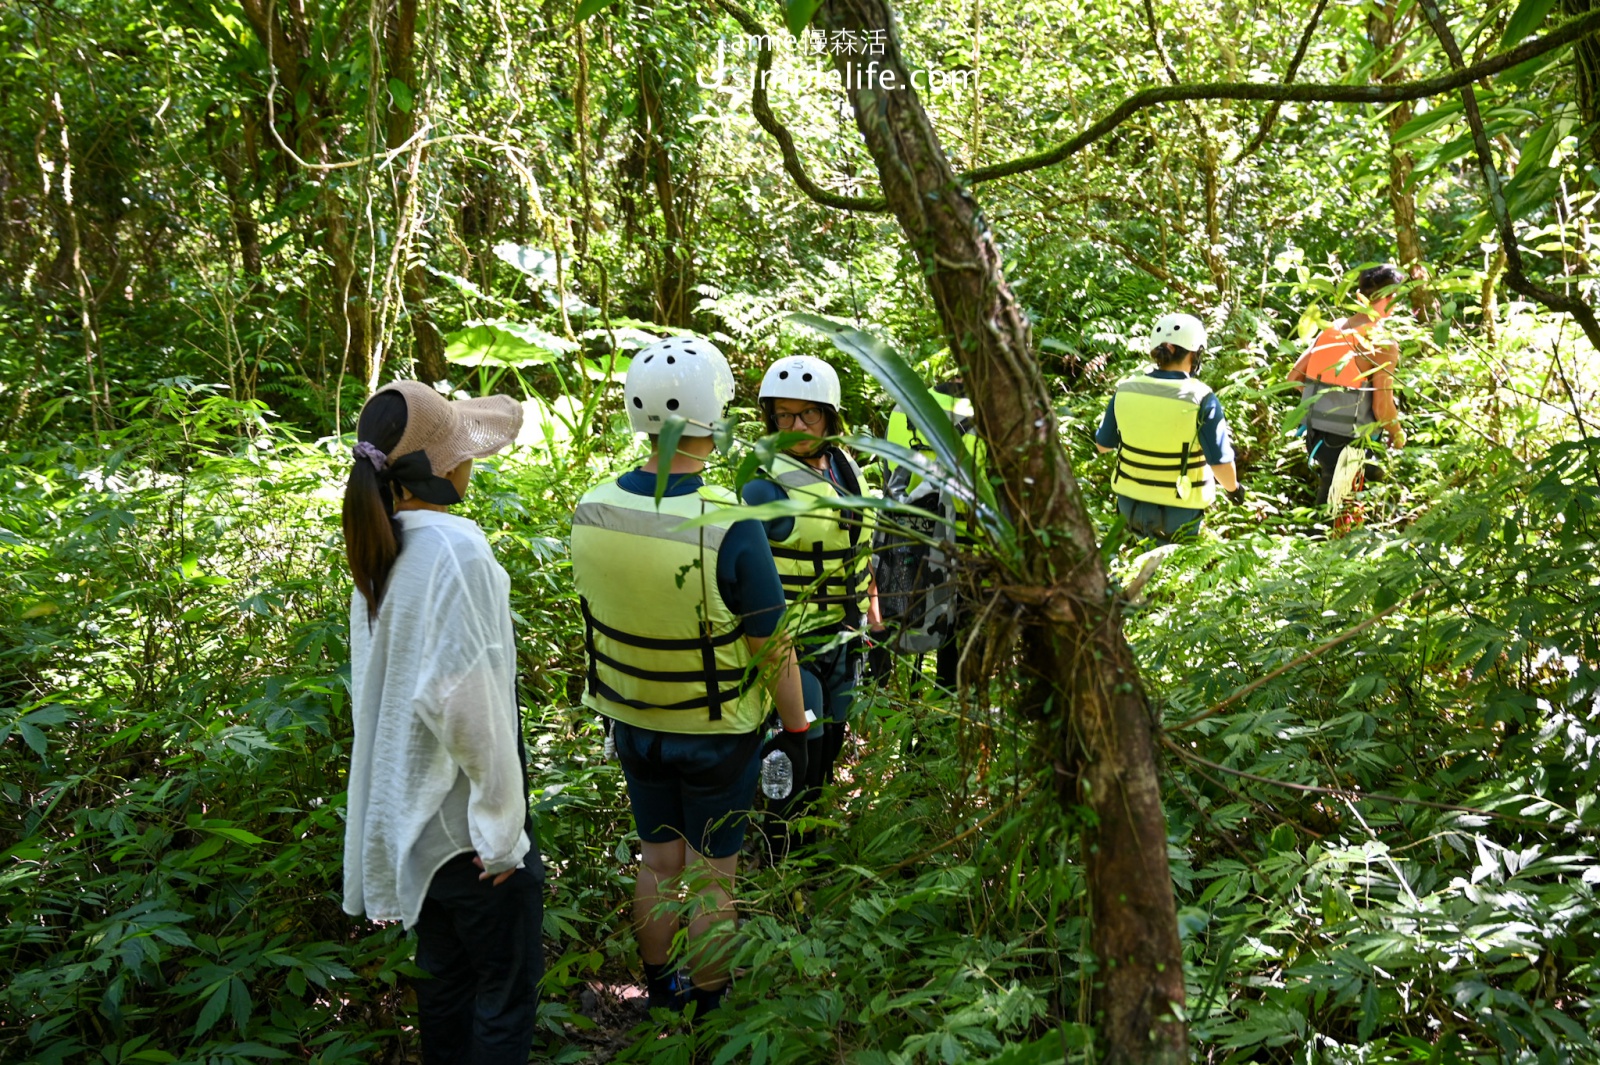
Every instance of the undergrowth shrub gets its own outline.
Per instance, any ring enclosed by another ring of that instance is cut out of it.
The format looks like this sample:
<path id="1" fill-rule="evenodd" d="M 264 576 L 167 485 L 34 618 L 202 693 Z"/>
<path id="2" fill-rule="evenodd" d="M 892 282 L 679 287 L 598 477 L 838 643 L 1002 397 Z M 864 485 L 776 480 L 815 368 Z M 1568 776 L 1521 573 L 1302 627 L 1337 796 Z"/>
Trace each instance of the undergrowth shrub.
<path id="1" fill-rule="evenodd" d="M 1196 1048 L 1209 1062 L 1582 1062 L 1597 1056 L 1597 744 L 1596 533 L 1600 446 L 1571 441 L 1532 455 L 1447 441 L 1395 461 L 1412 479 L 1391 485 L 1393 515 L 1340 539 L 1322 539 L 1303 513 L 1218 515 L 1222 536 L 1180 549 L 1130 612 L 1129 631 L 1166 728 L 1169 835 Z M 0 625 L 0 900 L 8 980 L 0 996 L 0 1058 L 44 1062 L 400 1061 L 411 1053 L 410 945 L 399 929 L 352 920 L 340 911 L 348 594 L 336 515 L 348 458 L 338 441 L 305 442 L 277 427 L 266 410 L 175 380 L 137 402 L 116 434 L 1 453 L 0 541 L 6 606 Z M 481 465 L 467 503 L 511 575 L 535 805 L 547 869 L 545 1025 L 549 1060 L 921 1063 L 1091 1061 L 1093 980 L 1075 817 L 1058 806 L 1028 730 L 1006 716 L 1011 678 L 995 678 L 983 711 L 933 691 L 912 660 L 864 697 L 846 770 L 818 819 L 821 847 L 775 866 L 752 831 L 736 981 L 727 1009 L 691 1027 L 600 1033 L 580 1008 L 586 987 L 630 983 L 637 956 L 628 919 L 636 846 L 619 769 L 602 759 L 600 732 L 578 704 L 582 631 L 566 569 L 566 518 L 580 491 L 620 463 L 533 448 Z"/>

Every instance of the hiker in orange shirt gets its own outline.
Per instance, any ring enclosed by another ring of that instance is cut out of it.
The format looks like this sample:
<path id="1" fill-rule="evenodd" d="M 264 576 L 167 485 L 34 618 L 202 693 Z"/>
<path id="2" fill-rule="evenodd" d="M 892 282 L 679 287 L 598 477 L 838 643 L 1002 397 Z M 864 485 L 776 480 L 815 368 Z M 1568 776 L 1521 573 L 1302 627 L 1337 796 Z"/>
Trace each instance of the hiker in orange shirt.
<path id="1" fill-rule="evenodd" d="M 1305 419 L 1308 459 L 1319 469 L 1318 506 L 1327 504 L 1341 453 L 1359 436 L 1366 435 L 1374 424 L 1386 434 L 1391 447 L 1402 448 L 1406 440 L 1394 398 L 1394 372 L 1400 352 L 1393 342 L 1371 340 L 1371 329 L 1390 313 L 1394 287 L 1405 282 L 1405 276 L 1394 265 L 1386 264 L 1363 270 L 1356 286 L 1365 309 L 1325 328 L 1288 374 L 1288 381 L 1299 383 L 1312 402 Z"/>

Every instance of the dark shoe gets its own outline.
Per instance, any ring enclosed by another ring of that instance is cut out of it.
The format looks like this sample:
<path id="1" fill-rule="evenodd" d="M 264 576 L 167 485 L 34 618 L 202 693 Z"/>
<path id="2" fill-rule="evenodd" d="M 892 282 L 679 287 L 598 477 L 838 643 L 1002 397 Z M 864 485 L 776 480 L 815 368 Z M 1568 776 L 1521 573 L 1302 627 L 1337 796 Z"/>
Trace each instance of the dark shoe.
<path id="1" fill-rule="evenodd" d="M 720 1007 L 727 991 L 729 985 L 724 985 L 714 990 L 704 990 L 697 987 L 691 987 L 689 993 L 689 1002 L 694 1005 L 694 1019 L 701 1019 Z"/>
<path id="2" fill-rule="evenodd" d="M 674 1012 L 682 1012 L 690 999 L 693 989 L 687 975 L 666 965 L 643 964 L 649 1009 L 664 1009 Z"/>

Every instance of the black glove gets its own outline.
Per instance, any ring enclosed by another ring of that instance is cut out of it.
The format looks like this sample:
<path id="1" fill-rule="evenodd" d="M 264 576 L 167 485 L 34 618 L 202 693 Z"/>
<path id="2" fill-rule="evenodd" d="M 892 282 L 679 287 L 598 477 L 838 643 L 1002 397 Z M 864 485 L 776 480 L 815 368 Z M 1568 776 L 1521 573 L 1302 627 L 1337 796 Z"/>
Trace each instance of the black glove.
<path id="1" fill-rule="evenodd" d="M 1239 485 L 1235 488 L 1226 492 L 1229 501 L 1236 505 L 1244 505 L 1247 498 L 1245 489 L 1243 485 Z"/>
<path id="2" fill-rule="evenodd" d="M 763 762 L 773 750 L 781 751 L 788 757 L 791 764 L 792 778 L 791 796 L 803 786 L 808 765 L 808 731 L 791 731 L 782 728 L 768 740 L 760 751 Z"/>

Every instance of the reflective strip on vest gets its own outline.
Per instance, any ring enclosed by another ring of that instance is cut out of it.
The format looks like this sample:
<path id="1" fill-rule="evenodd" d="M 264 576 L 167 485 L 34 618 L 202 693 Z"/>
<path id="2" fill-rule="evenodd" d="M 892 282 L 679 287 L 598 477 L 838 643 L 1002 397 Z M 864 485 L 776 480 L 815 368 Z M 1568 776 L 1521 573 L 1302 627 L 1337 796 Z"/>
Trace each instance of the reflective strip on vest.
<path id="1" fill-rule="evenodd" d="M 1141 376 L 1119 383 L 1112 402 L 1121 443 L 1117 451 L 1112 487 L 1115 493 L 1135 500 L 1191 509 L 1206 509 L 1214 499 L 1215 485 L 1199 439 L 1200 405 L 1213 391 L 1197 378 L 1169 379 Z"/>
<path id="2" fill-rule="evenodd" d="M 830 628 L 859 627 L 869 606 L 871 541 L 868 511 L 850 517 L 831 507 L 795 516 L 789 537 L 770 544 L 787 600 L 800 606 L 797 631 L 808 633 Z M 780 455 L 769 473 L 793 498 L 807 496 L 820 500 L 837 499 L 841 494 L 826 474 L 787 455 Z M 846 455 L 859 486 L 863 485 L 861 472 Z"/>
<path id="3" fill-rule="evenodd" d="M 748 733 L 758 729 L 766 709 L 741 622 L 721 598 L 716 579 L 718 553 L 732 519 L 681 531 L 677 526 L 733 499 L 708 488 L 695 495 L 665 496 L 659 501 L 627 492 L 613 481 L 586 492 L 574 512 L 571 544 L 573 576 L 584 621 L 587 665 L 584 704 L 606 716 L 638 726 L 673 733 Z"/>

